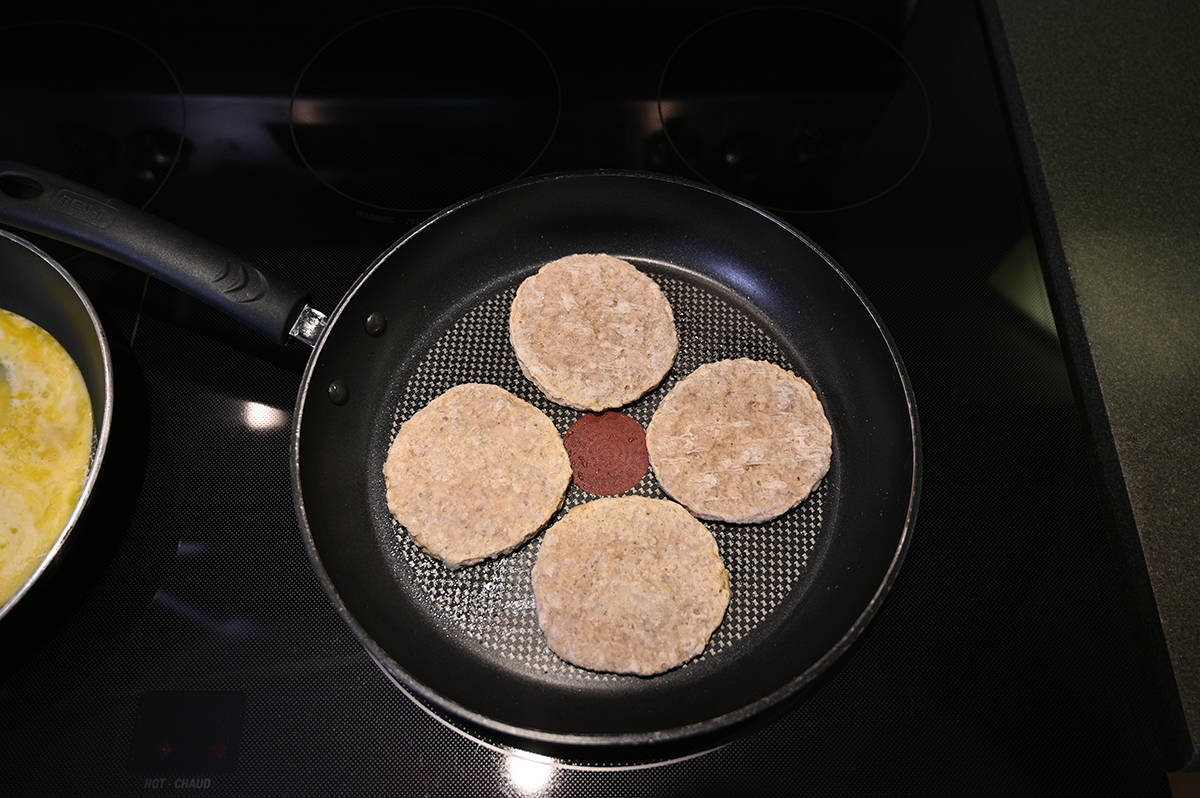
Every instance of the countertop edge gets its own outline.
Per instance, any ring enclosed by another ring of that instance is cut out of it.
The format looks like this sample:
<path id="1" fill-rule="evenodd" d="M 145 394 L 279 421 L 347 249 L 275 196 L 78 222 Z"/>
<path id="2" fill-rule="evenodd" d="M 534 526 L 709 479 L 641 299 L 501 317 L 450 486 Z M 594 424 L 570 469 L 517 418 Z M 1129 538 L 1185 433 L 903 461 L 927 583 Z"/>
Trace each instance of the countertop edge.
<path id="1" fill-rule="evenodd" d="M 1082 408 L 1094 456 L 1094 467 L 1110 524 L 1110 538 L 1118 550 L 1134 608 L 1145 625 L 1145 645 L 1153 658 L 1158 686 L 1165 703 L 1152 722 L 1169 769 L 1200 770 L 1200 715 L 1194 710 L 1200 703 L 1200 685 L 1190 684 L 1175 675 L 1186 666 L 1169 645 L 1137 522 L 1085 320 L 1079 303 L 1071 266 L 1064 248 L 1060 226 L 1020 79 L 1020 71 L 1012 53 L 1000 0 L 979 0 L 978 7 L 1008 119 L 1012 138 L 1025 180 L 1033 215 L 1032 224 L 1048 292 L 1076 400 Z"/>

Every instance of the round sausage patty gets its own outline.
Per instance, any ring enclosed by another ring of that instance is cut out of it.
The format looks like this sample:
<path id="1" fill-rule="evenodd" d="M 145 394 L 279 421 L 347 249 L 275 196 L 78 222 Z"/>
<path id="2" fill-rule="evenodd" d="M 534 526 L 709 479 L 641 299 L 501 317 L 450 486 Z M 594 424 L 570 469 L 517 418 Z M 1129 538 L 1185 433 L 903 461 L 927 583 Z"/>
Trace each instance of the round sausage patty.
<path id="1" fill-rule="evenodd" d="M 772 363 L 741 358 L 702 365 L 672 388 L 655 412 L 647 429 L 647 446 L 653 470 L 662 489 L 701 518 L 739 523 L 761 522 L 779 516 L 803 500 L 827 473 L 831 460 L 832 431 L 819 399 L 806 381 Z"/>
<path id="2" fill-rule="evenodd" d="M 496 385 L 466 384 L 451 388 L 402 423 L 390 447 L 383 469 L 389 510 L 421 547 L 453 569 L 509 552 L 534 535 L 560 507 L 572 474 L 566 450 L 551 420 L 538 409 Z"/>
<path id="3" fill-rule="evenodd" d="M 623 406 L 645 394 L 660 383 L 673 362 L 679 345 L 671 307 L 656 282 L 627 262 L 605 254 L 575 254 L 548 263 L 520 284 L 510 310 L 510 339 L 522 372 L 552 401 L 575 409 L 597 411 Z"/>
<path id="4" fill-rule="evenodd" d="M 586 669 L 650 676 L 671 669 L 699 654 L 723 617 L 730 598 L 729 578 L 712 534 L 680 505 L 665 500 L 633 496 L 599 499 L 573 508 L 546 532 L 532 574 L 538 620 L 550 649 L 565 660 Z"/>

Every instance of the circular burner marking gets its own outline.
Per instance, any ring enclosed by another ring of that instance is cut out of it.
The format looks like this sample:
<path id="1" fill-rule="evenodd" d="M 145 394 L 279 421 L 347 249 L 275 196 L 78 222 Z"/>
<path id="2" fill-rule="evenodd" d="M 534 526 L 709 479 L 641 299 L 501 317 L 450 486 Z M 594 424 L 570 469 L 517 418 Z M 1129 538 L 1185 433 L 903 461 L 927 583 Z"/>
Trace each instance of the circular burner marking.
<path id="1" fill-rule="evenodd" d="M 152 202 L 178 163 L 183 147 L 185 118 L 181 84 L 165 60 L 145 43 L 122 31 L 83 22 L 32 22 L 0 29 L 0 149 L 6 159 L 28 162 L 143 208 Z"/>
<path id="2" fill-rule="evenodd" d="M 686 167 L 703 180 L 771 209 L 791 213 L 835 212 L 864 204 L 892 191 L 912 173 L 923 154 L 930 134 L 928 98 L 917 72 L 896 47 L 864 26 L 827 12 L 807 9 L 776 7 L 738 11 L 719 18 L 694 31 L 673 51 L 660 77 L 658 107 L 665 136 Z"/>
<path id="3" fill-rule="evenodd" d="M 289 125 L 299 157 L 319 181 L 343 197 L 375 209 L 394 212 L 433 211 L 469 195 L 524 175 L 546 150 L 557 127 L 560 110 L 559 80 L 546 54 L 528 34 L 496 16 L 467 8 L 408 8 L 375 16 L 346 28 L 318 50 L 300 74 L 293 92 Z"/>

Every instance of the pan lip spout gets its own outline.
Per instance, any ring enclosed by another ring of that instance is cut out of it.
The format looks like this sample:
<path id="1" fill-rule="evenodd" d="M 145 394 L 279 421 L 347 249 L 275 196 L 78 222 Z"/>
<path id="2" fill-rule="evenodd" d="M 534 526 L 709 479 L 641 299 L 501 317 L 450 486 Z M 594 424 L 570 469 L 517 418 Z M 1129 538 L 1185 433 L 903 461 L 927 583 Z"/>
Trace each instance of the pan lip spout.
<path id="1" fill-rule="evenodd" d="M 306 362 L 293 415 L 290 466 L 296 515 L 304 545 L 326 594 L 359 641 L 385 673 L 414 702 L 458 730 L 460 721 L 471 730 L 465 734 L 474 739 L 476 729 L 484 736 L 522 750 L 558 752 L 570 759 L 589 759 L 589 750 L 624 751 L 641 760 L 659 750 L 675 753 L 691 745 L 698 751 L 711 750 L 717 740 L 724 741 L 817 681 L 859 639 L 891 591 L 911 543 L 921 491 L 922 449 L 915 395 L 899 350 L 878 312 L 846 271 L 823 249 L 794 226 L 753 203 L 706 184 L 674 176 L 639 171 L 602 169 L 551 173 L 509 183 L 475 195 L 441 211 L 411 229 L 386 250 L 361 274 L 329 315 L 327 328 Z M 877 347 L 880 374 L 888 372 L 890 358 L 894 393 L 897 474 L 894 483 L 896 499 L 890 511 L 888 546 L 881 548 L 871 576 L 845 614 L 850 626 L 830 631 L 830 639 L 835 641 L 805 668 L 740 706 L 698 721 L 653 730 L 588 732 L 556 731 L 519 726 L 478 713 L 412 676 L 367 630 L 346 605 L 321 558 L 305 505 L 301 482 L 301 431 L 306 401 L 318 401 L 322 393 L 311 384 L 331 332 L 360 288 L 400 247 L 446 217 L 473 204 L 511 192 L 559 181 L 605 179 L 654 181 L 708 194 L 755 214 L 799 240 L 836 274 L 866 311 L 861 329 L 876 328 L 884 347 Z M 905 482 L 908 489 L 907 507 L 901 503 Z M 902 411 L 899 397 L 902 392 L 906 408 Z"/>
<path id="2" fill-rule="evenodd" d="M 90 460 L 80 494 L 70 515 L 53 544 L 43 556 L 38 565 L 15 592 L 0 603 L 0 619 L 13 609 L 50 566 L 65 545 L 89 501 L 103 463 L 112 423 L 114 396 L 112 356 L 107 338 L 97 313 L 81 286 L 56 260 L 36 245 L 1 228 L 0 236 L 25 249 L 45 263 L 72 291 L 86 313 L 100 351 L 103 365 L 103 397 L 101 418 L 93 420 L 93 442 Z M 94 386 L 88 386 L 90 392 Z"/>

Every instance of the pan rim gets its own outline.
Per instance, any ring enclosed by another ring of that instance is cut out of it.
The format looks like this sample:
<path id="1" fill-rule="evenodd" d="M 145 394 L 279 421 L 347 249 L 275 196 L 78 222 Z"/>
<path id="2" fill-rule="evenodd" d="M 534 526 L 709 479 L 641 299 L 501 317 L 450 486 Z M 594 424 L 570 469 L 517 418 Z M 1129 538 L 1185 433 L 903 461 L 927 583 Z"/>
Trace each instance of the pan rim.
<path id="1" fill-rule="evenodd" d="M 0 236 L 27 250 L 47 264 L 67 284 L 83 307 L 98 343 L 103 363 L 103 414 L 98 424 L 93 420 L 94 442 L 85 479 L 75 506 L 55 541 L 20 587 L 0 605 L 0 619 L 13 609 L 50 566 L 66 543 L 89 501 L 103 463 L 111 428 L 114 398 L 112 356 L 104 329 L 94 308 L 80 285 L 54 258 L 31 242 L 0 228 Z"/>
<path id="2" fill-rule="evenodd" d="M 325 592 L 365 649 L 392 679 L 407 687 L 403 691 L 420 704 L 427 702 L 472 725 L 502 737 L 573 749 L 573 754 L 589 747 L 633 748 L 681 742 L 734 728 L 794 695 L 817 679 L 859 638 L 892 588 L 911 542 L 921 488 L 922 459 L 916 402 L 911 382 L 896 345 L 874 306 L 850 276 L 819 246 L 798 229 L 768 211 L 728 192 L 685 178 L 634 170 L 599 169 L 549 173 L 501 185 L 471 196 L 440 211 L 408 231 L 377 257 L 349 288 L 328 317 L 328 323 L 306 363 L 293 414 L 290 466 L 295 511 L 306 551 Z M 896 548 L 881 581 L 857 618 L 830 649 L 785 684 L 744 706 L 704 720 L 650 732 L 584 733 L 561 733 L 527 728 L 501 722 L 472 711 L 416 680 L 375 641 L 347 608 L 321 561 L 307 516 L 300 479 L 300 431 L 312 376 L 329 335 L 353 297 L 374 273 L 399 248 L 431 226 L 464 207 L 526 187 L 563 180 L 604 178 L 608 177 L 662 182 L 708 193 L 762 217 L 809 247 L 845 284 L 863 306 L 887 348 L 904 393 L 912 445 L 911 482 L 908 504 Z"/>

